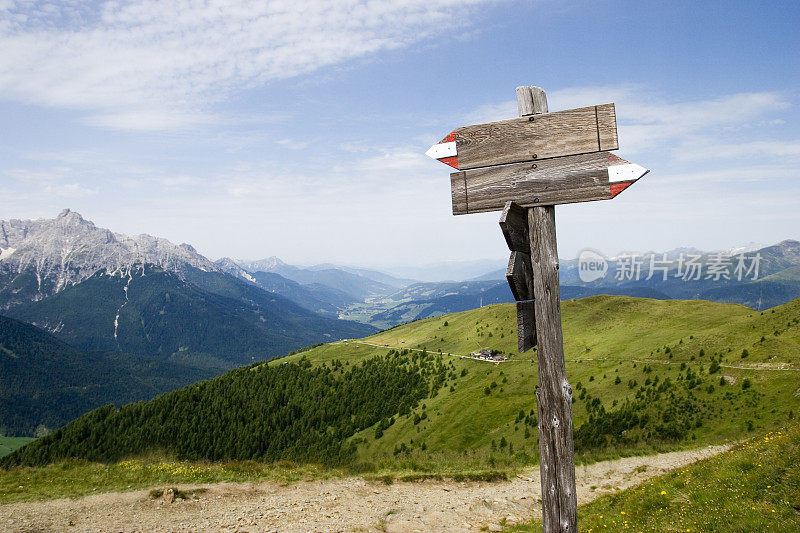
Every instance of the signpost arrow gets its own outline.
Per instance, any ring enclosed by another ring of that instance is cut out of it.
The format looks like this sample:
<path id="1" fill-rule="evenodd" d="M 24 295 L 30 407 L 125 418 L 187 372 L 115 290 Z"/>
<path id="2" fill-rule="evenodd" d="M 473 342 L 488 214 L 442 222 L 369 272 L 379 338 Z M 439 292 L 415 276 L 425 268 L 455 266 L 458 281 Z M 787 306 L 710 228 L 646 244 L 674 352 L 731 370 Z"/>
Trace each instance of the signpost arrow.
<path id="1" fill-rule="evenodd" d="M 460 170 L 465 170 L 490 166 L 618 149 L 615 108 L 614 103 L 606 104 L 556 112 L 533 115 L 507 120 L 458 128 L 428 150 L 427 155 Z"/>
<path id="2" fill-rule="evenodd" d="M 605 151 L 595 153 L 561 157 L 537 161 L 482 168 L 451 173 L 451 185 L 453 214 L 457 215 L 498 210 L 503 209 L 506 202 L 512 200 L 522 206 L 528 207 L 612 199 L 647 173 L 648 169 Z"/>

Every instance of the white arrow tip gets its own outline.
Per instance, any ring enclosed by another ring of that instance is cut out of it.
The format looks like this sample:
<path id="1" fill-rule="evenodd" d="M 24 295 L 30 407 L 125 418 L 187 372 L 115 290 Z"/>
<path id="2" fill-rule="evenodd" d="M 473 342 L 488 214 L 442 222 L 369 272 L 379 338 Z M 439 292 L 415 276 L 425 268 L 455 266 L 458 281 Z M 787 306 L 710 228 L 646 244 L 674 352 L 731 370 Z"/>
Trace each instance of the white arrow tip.
<path id="1" fill-rule="evenodd" d="M 453 141 L 449 142 L 438 143 L 432 146 L 425 152 L 427 156 L 437 160 L 446 157 L 453 157 L 457 155 L 456 142 Z"/>
<path id="2" fill-rule="evenodd" d="M 608 167 L 609 180 L 611 183 L 625 181 L 636 181 L 650 171 L 649 170 L 635 163 L 625 163 L 627 164 L 615 165 Z"/>

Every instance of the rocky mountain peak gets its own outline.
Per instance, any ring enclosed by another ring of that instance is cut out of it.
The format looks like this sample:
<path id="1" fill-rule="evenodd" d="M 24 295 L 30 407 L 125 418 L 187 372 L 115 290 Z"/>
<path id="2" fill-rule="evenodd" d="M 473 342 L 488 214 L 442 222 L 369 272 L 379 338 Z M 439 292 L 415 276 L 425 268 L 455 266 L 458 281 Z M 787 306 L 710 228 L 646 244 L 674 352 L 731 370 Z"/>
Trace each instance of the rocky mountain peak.
<path id="1" fill-rule="evenodd" d="M 276 256 L 271 256 L 267 258 L 257 261 L 253 261 L 253 263 L 258 263 L 259 266 L 264 269 L 270 269 L 279 267 L 287 265 L 286 263 Z"/>
<path id="2" fill-rule="evenodd" d="M 215 263 L 222 271 L 234 276 L 251 282 L 255 282 L 255 280 L 251 274 L 232 259 L 228 257 L 224 257 L 215 261 Z"/>
<path id="3" fill-rule="evenodd" d="M 167 240 L 145 234 L 133 236 L 115 233 L 84 219 L 80 214 L 65 208 L 56 218 L 50 219 L 0 221 L 0 276 L 21 279 L 36 279 L 36 287 L 14 295 L 0 295 L 0 309 L 9 307 L 23 293 L 27 295 L 27 299 L 39 299 L 59 291 L 69 285 L 81 282 L 99 271 L 104 270 L 108 273 L 130 272 L 133 265 L 152 264 L 181 275 L 189 266 L 208 271 L 219 271 L 218 267 L 188 244 L 176 245 Z"/>
<path id="4" fill-rule="evenodd" d="M 250 272 L 266 271 L 267 272 L 275 272 L 283 275 L 289 272 L 293 272 L 299 269 L 295 266 L 289 265 L 284 262 L 279 258 L 275 256 L 271 256 L 265 259 L 253 260 L 232 259 L 233 262 L 242 268 Z"/>

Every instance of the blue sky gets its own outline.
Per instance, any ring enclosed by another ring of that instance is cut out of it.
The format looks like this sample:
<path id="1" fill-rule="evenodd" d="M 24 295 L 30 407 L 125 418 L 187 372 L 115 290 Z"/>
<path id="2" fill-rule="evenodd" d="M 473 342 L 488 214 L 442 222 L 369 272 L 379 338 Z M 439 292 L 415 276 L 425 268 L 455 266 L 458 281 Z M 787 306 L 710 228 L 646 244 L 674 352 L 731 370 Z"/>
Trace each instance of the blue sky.
<path id="1" fill-rule="evenodd" d="M 572 258 L 585 246 L 605 251 L 668 249 L 683 245 L 715 250 L 754 241 L 767 244 L 800 236 L 799 40 L 800 8 L 796 2 L 736 2 L 410 1 L 200 2 L 171 0 L 119 2 L 0 1 L 0 219 L 53 217 L 65 206 L 114 231 L 152 234 L 191 244 L 210 257 L 260 258 L 274 254 L 295 263 L 335 262 L 379 267 L 483 258 L 504 260 L 507 254 L 495 213 L 452 217 L 448 167 L 423 156 L 426 149 L 457 126 L 515 117 L 514 88 L 532 83 L 546 88 L 551 111 L 615 101 L 620 135 L 619 155 L 651 169 L 650 175 L 612 201 L 558 207 L 559 255 Z"/>

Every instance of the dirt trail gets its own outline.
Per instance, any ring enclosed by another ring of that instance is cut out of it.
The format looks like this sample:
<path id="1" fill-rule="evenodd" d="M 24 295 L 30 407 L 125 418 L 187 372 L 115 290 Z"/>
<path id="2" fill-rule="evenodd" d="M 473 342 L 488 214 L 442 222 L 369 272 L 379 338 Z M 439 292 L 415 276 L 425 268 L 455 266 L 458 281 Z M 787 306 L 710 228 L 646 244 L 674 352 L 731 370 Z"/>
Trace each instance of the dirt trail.
<path id="1" fill-rule="evenodd" d="M 509 524 L 525 521 L 540 516 L 539 469 L 532 469 L 508 482 L 461 482 L 447 481 L 397 482 L 391 485 L 354 478 L 302 482 L 285 485 L 274 482 L 205 485 L 206 491 L 193 500 L 178 500 L 167 504 L 163 499 L 151 500 L 148 491 L 102 494 L 83 498 L 0 505 L 0 530 L 20 532 L 49 531 L 89 532 L 100 531 L 130 532 L 193 531 L 379 531 L 395 532 L 476 531 L 484 527 L 497 532 L 503 519 Z M 635 457 L 603 462 L 577 468 L 577 490 L 579 503 L 588 502 L 602 494 L 627 488 L 649 478 L 727 450 L 725 445 L 645 457 Z M 182 486 L 181 489 L 195 489 L 199 486 Z"/>

